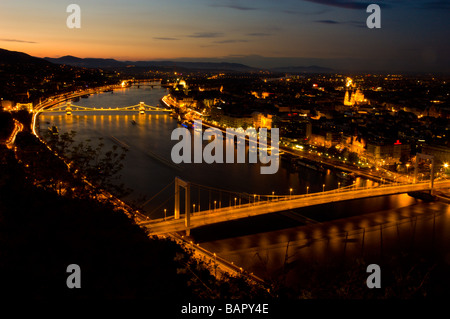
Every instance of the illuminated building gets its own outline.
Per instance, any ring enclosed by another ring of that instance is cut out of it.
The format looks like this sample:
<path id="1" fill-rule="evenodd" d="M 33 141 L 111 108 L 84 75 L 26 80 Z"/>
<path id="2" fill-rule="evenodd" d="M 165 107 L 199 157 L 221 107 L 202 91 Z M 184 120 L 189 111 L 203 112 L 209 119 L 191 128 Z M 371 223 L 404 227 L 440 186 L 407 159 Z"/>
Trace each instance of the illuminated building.
<path id="1" fill-rule="evenodd" d="M 10 111 L 14 110 L 13 103 L 14 103 L 13 101 L 5 100 L 2 99 L 1 101 L 1 105 L 4 111 Z"/>
<path id="2" fill-rule="evenodd" d="M 14 107 L 14 102 L 10 101 L 2 100 L 1 106 L 2 106 L 4 111 L 14 111 L 25 110 L 31 113 L 32 111 L 33 113 L 33 103 L 16 103 Z"/>
<path id="3" fill-rule="evenodd" d="M 32 111 L 33 113 L 33 103 L 17 103 L 15 109 L 16 110 L 25 110 L 31 113 Z"/>
<path id="4" fill-rule="evenodd" d="M 218 122 L 227 127 L 236 128 L 245 128 L 252 127 L 254 124 L 253 117 L 251 116 L 245 116 L 239 115 L 227 114 L 221 116 Z"/>
<path id="5" fill-rule="evenodd" d="M 267 98 L 272 94 L 274 93 L 265 92 L 261 92 L 261 93 L 255 91 L 251 91 L 252 95 L 259 99 L 265 99 Z"/>
<path id="6" fill-rule="evenodd" d="M 351 152 L 359 154 L 364 154 L 366 150 L 366 143 L 365 139 L 356 135 L 343 135 L 342 138 L 342 143 L 344 147 L 345 147 Z"/>
<path id="7" fill-rule="evenodd" d="M 255 112 L 251 115 L 253 115 L 253 125 L 256 129 L 263 128 L 271 129 L 272 127 L 272 115 L 269 114 L 266 116 L 258 112 Z"/>
<path id="8" fill-rule="evenodd" d="M 311 145 L 320 146 L 330 148 L 330 147 L 338 145 L 342 140 L 342 134 L 338 132 L 330 132 L 332 131 L 327 132 L 323 132 L 318 134 L 311 134 L 309 138 L 309 142 L 307 142 Z"/>
<path id="9" fill-rule="evenodd" d="M 395 143 L 381 143 L 367 142 L 367 153 L 368 157 L 375 161 L 382 162 L 385 164 L 395 164 L 400 162 L 402 158 L 409 158 L 411 153 L 411 146 L 408 144 L 404 144 L 397 140 Z"/>
<path id="10" fill-rule="evenodd" d="M 344 105 L 347 106 L 353 106 L 364 103 L 367 103 L 367 99 L 365 99 L 364 94 L 358 89 L 355 90 L 355 86 L 356 87 L 351 78 L 347 78 L 346 89 L 346 91 L 344 99 Z"/>

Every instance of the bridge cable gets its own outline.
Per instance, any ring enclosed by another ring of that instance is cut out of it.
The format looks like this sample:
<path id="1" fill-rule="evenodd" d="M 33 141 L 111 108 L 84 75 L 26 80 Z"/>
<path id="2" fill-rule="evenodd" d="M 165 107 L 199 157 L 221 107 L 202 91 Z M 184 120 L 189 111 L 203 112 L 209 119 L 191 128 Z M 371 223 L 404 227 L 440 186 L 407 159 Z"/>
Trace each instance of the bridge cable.
<path id="1" fill-rule="evenodd" d="M 146 206 L 148 203 L 161 193 L 175 182 L 173 181 L 171 182 L 162 189 L 156 194 L 149 199 L 143 204 L 142 203 L 142 207 Z"/>
<path id="2" fill-rule="evenodd" d="M 223 192 L 233 194 L 242 195 L 246 193 L 236 191 L 232 191 L 223 189 L 215 188 L 216 187 L 207 186 L 191 182 L 191 185 L 197 186 L 199 188 L 207 190 L 213 190 L 217 192 Z"/>
<path id="3" fill-rule="evenodd" d="M 164 205 L 170 200 L 176 196 L 174 195 L 171 196 L 165 201 L 161 204 L 148 214 L 148 218 L 149 217 Z"/>

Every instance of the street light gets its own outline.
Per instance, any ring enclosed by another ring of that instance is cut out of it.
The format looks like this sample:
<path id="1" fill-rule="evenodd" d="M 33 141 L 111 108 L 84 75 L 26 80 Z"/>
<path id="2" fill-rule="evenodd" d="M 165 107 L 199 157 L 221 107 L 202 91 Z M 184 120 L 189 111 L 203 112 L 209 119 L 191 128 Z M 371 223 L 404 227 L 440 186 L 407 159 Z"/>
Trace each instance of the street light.
<path id="1" fill-rule="evenodd" d="M 306 194 L 310 193 L 309 192 L 309 186 L 307 186 L 306 189 Z"/>
<path id="2" fill-rule="evenodd" d="M 274 195 L 274 191 L 272 191 L 272 201 L 274 201 L 275 200 Z"/>
<path id="3" fill-rule="evenodd" d="M 323 184 L 323 191 L 324 193 L 325 185 L 325 184 Z"/>
<path id="4" fill-rule="evenodd" d="M 214 201 L 214 210 L 216 210 L 216 201 Z"/>
<path id="5" fill-rule="evenodd" d="M 234 201 L 234 205 L 236 209 L 236 202 L 237 198 L 235 196 Z"/>
<path id="6" fill-rule="evenodd" d="M 340 187 L 340 182 L 338 182 L 338 190 Z"/>
<path id="7" fill-rule="evenodd" d="M 166 220 L 166 213 L 167 209 L 164 209 L 164 220 Z"/>
<path id="8" fill-rule="evenodd" d="M 193 204 L 193 212 L 191 213 L 195 213 L 195 206 L 197 205 Z"/>
<path id="9" fill-rule="evenodd" d="M 292 198 L 292 193 L 293 189 L 291 187 L 290 189 L 290 198 Z"/>

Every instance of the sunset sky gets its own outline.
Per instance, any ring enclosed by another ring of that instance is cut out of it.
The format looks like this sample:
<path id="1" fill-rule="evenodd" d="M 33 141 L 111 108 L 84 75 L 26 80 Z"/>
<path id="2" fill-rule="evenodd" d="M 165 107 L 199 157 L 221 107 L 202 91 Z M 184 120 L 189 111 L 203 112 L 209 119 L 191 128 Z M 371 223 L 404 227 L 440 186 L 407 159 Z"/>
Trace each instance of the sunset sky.
<path id="1" fill-rule="evenodd" d="M 120 60 L 143 60 L 184 58 L 188 60 L 214 58 L 225 61 L 243 62 L 256 67 L 268 62 L 272 66 L 317 64 L 328 67 L 345 68 L 365 68 L 374 70 L 433 71 L 450 71 L 450 1 L 414 0 L 385 0 L 381 1 L 349 0 L 247 0 L 243 1 L 187 0 L 69 0 L 2 0 L 0 4 L 0 48 L 19 51 L 40 57 L 57 57 L 67 55 L 86 57 L 114 58 Z M 369 3 L 379 4 L 382 9 L 382 29 L 368 29 L 366 25 L 366 9 Z M 81 6 L 81 29 L 69 29 L 66 25 L 66 8 L 71 2 Z M 274 58 L 269 60 L 257 56 Z"/>

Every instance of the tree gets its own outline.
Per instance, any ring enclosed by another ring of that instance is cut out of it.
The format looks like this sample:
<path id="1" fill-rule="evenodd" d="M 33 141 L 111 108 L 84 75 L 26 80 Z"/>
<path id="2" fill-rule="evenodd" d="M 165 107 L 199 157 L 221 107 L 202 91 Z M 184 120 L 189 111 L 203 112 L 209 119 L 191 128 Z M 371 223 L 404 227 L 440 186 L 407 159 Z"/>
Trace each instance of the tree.
<path id="1" fill-rule="evenodd" d="M 0 112 L 0 139 L 7 139 L 11 134 L 14 128 L 14 123 L 11 114 L 7 112 Z"/>
<path id="2" fill-rule="evenodd" d="M 89 139 L 83 142 L 76 142 L 76 132 L 72 131 L 61 134 L 51 134 L 49 131 L 46 135 L 49 146 L 60 156 L 64 158 L 69 165 L 69 172 L 79 181 L 88 180 L 91 185 L 84 183 L 75 185 L 79 187 L 84 184 L 84 192 L 95 197 L 100 194 L 105 190 L 111 192 L 120 197 L 126 195 L 130 192 L 120 181 L 120 172 L 123 167 L 123 161 L 126 156 L 127 149 L 113 144 L 111 150 L 106 150 L 103 142 L 103 138 L 98 138 L 97 143 L 94 143 Z"/>

